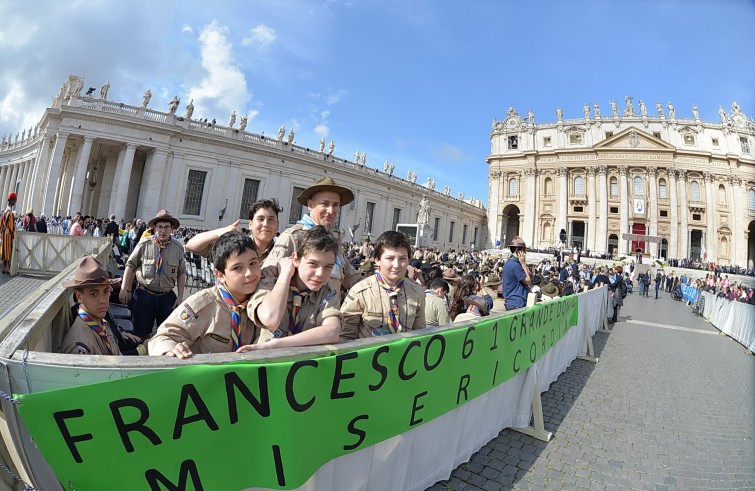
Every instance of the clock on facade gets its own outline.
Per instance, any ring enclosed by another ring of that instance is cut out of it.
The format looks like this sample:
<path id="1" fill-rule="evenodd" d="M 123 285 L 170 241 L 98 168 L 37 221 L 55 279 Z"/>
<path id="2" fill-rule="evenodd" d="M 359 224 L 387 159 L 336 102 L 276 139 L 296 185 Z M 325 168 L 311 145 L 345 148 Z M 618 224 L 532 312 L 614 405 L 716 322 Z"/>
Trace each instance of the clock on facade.
<path id="1" fill-rule="evenodd" d="M 644 200 L 640 199 L 635 199 L 634 202 L 634 212 L 637 214 L 644 214 L 645 209 L 644 206 Z"/>

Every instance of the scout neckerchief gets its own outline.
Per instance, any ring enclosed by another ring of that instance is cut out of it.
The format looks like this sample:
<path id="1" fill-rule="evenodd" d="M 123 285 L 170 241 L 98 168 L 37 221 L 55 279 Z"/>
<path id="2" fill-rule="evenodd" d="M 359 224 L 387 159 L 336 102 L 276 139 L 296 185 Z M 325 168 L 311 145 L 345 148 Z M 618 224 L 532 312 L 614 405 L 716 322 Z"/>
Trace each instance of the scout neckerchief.
<path id="1" fill-rule="evenodd" d="M 102 325 L 91 317 L 80 305 L 78 311 L 78 316 L 97 334 L 104 343 L 106 347 L 107 351 L 109 355 L 113 355 L 114 353 L 111 345 L 108 339 L 107 333 L 103 325 Z"/>
<path id="2" fill-rule="evenodd" d="M 291 335 L 298 334 L 301 330 L 298 317 L 303 300 L 308 297 L 312 290 L 305 288 L 300 291 L 296 282 L 296 274 L 291 279 L 289 287 L 289 292 L 293 294 L 293 305 L 292 310 L 289 316 L 289 332 Z"/>
<path id="3" fill-rule="evenodd" d="M 233 350 L 235 351 L 242 346 L 242 342 L 240 330 L 241 317 L 239 312 L 240 308 L 246 308 L 248 302 L 237 303 L 231 294 L 223 284 L 218 284 L 218 289 L 222 297 L 231 311 L 231 317 L 232 331 L 231 335 L 233 344 Z"/>
<path id="4" fill-rule="evenodd" d="M 389 327 L 392 333 L 396 333 L 401 331 L 401 327 L 400 320 L 398 302 L 398 297 L 403 286 L 404 279 L 400 280 L 395 287 L 390 287 L 379 272 L 375 272 L 375 276 L 379 286 L 385 290 L 389 298 L 390 305 L 389 316 Z"/>
<path id="5" fill-rule="evenodd" d="M 162 273 L 162 262 L 163 260 L 162 255 L 164 251 L 170 243 L 170 239 L 164 244 L 159 240 L 156 232 L 153 236 L 153 241 L 156 245 L 158 250 L 156 259 L 155 264 L 157 274 Z"/>

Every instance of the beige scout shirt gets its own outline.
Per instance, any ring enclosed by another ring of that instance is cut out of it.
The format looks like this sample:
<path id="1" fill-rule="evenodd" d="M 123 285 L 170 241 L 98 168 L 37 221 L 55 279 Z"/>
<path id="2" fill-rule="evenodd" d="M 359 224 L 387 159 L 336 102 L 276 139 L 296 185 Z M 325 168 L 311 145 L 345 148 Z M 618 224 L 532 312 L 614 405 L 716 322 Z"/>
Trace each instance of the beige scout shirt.
<path id="1" fill-rule="evenodd" d="M 390 301 L 386 292 L 380 286 L 377 281 L 377 277 L 373 275 L 364 279 L 350 289 L 341 308 L 343 319 L 341 337 L 348 339 L 367 338 L 378 335 L 390 333 L 389 324 Z M 399 315 L 400 323 L 404 331 L 421 329 L 425 328 L 425 294 L 423 288 L 410 280 L 405 280 L 398 297 Z"/>
<path id="2" fill-rule="evenodd" d="M 298 316 L 300 332 L 322 325 L 325 318 L 337 316 L 341 322 L 343 318 L 340 309 L 340 301 L 334 289 L 326 283 L 321 289 L 307 296 L 302 302 Z M 248 315 L 257 326 L 263 326 L 256 312 L 264 299 L 275 286 L 276 278 L 263 279 L 248 305 Z M 287 313 L 282 318 L 278 327 L 283 337 L 289 336 L 289 320 L 293 307 L 294 294 L 289 291 L 287 301 Z"/>
<path id="3" fill-rule="evenodd" d="M 208 353 L 229 352 L 234 351 L 231 336 L 231 312 L 229 307 L 223 299 L 217 287 L 212 287 L 198 292 L 188 298 L 177 308 L 170 315 L 158 328 L 156 335 L 148 341 L 148 355 L 163 355 L 182 342 L 188 343 L 192 352 L 196 354 Z M 253 344 L 258 341 L 260 334 L 260 329 L 250 322 L 247 316 L 246 310 L 242 308 L 240 312 L 241 321 L 240 326 L 241 344 Z"/>
<path id="4" fill-rule="evenodd" d="M 282 232 L 263 264 L 263 268 L 270 266 L 276 266 L 281 258 L 292 256 L 296 249 L 294 237 L 296 233 L 305 230 L 303 225 L 299 224 L 295 224 Z M 345 259 L 342 248 L 343 247 L 339 247 L 338 257 L 341 263 L 333 269 L 329 283 L 340 296 L 341 287 L 347 290 L 362 279 L 361 273 L 357 272 L 348 260 Z"/>
<path id="5" fill-rule="evenodd" d="M 158 254 L 158 247 L 153 241 L 151 237 L 141 240 L 127 260 L 127 266 L 131 266 L 134 270 L 138 283 L 154 293 L 165 293 L 175 288 L 178 276 L 186 273 L 185 254 L 183 245 L 172 238 L 162 254 L 162 273 L 158 274 L 155 262 Z"/>
<path id="6" fill-rule="evenodd" d="M 105 343 L 96 332 L 85 323 L 81 318 L 77 316 L 63 341 L 61 352 L 66 354 L 109 355 Z M 117 340 L 108 323 L 103 318 L 102 322 L 106 332 L 107 337 L 114 355 L 121 355 Z"/>
<path id="7" fill-rule="evenodd" d="M 484 287 L 481 293 L 483 295 L 490 295 L 493 300 L 493 308 L 489 311 L 494 312 L 504 312 L 506 311 L 505 307 L 505 303 L 504 299 L 498 297 L 497 292 L 493 289 L 489 287 Z"/>
<path id="8" fill-rule="evenodd" d="M 451 320 L 448 314 L 447 305 L 446 301 L 433 293 L 426 293 L 425 316 L 427 326 L 437 326 L 450 324 Z"/>

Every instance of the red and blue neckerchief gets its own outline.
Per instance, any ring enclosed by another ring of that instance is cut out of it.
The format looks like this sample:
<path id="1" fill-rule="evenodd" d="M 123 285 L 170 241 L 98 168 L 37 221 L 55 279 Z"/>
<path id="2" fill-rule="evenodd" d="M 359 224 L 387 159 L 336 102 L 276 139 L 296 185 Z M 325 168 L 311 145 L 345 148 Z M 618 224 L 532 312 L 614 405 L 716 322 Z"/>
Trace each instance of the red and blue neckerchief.
<path id="1" fill-rule="evenodd" d="M 241 319 L 240 312 L 240 308 L 246 308 L 247 302 L 238 303 L 224 285 L 220 284 L 217 287 L 224 301 L 225 301 L 231 312 L 231 319 L 232 331 L 231 335 L 233 346 L 233 351 L 235 351 L 243 345 L 241 337 L 240 328 Z"/>
<path id="2" fill-rule="evenodd" d="M 389 327 L 392 333 L 396 333 L 401 331 L 400 317 L 398 303 L 398 297 L 403 286 L 404 279 L 400 280 L 395 287 L 390 287 L 379 272 L 375 272 L 375 276 L 379 285 L 388 295 L 390 303 L 389 318 Z"/>
<path id="3" fill-rule="evenodd" d="M 100 338 L 104 343 L 106 347 L 107 351 L 109 355 L 114 355 L 113 349 L 104 326 L 95 320 L 80 306 L 78 310 L 78 315 Z"/>

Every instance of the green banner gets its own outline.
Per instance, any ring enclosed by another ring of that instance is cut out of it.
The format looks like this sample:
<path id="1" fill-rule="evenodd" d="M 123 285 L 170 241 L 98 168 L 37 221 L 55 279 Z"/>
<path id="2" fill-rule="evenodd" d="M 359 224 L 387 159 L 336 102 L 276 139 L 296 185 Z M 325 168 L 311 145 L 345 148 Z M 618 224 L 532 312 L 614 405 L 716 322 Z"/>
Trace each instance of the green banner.
<path id="1" fill-rule="evenodd" d="M 19 396 L 23 404 L 18 409 L 33 438 L 66 490 L 213 490 L 232 491 L 255 487 L 293 489 L 305 483 L 323 464 L 343 454 L 358 450 L 405 432 L 450 411 L 524 371 L 544 355 L 578 320 L 576 295 L 557 301 L 539 304 L 524 311 L 493 320 L 484 320 L 474 326 L 406 339 L 338 355 L 283 363 L 259 364 L 244 362 L 222 365 L 194 365 L 113 381 Z"/>

